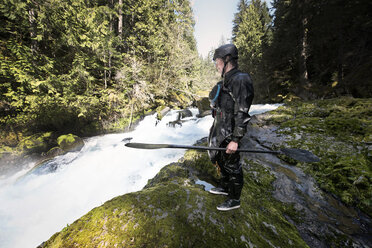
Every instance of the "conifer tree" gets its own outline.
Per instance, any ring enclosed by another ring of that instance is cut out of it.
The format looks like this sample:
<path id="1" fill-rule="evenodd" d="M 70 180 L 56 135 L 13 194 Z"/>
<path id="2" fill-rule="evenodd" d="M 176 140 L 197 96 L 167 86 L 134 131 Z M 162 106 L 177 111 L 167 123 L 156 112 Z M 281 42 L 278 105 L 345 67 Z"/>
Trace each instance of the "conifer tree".
<path id="1" fill-rule="evenodd" d="M 256 99 L 262 98 L 261 95 L 264 95 L 267 87 L 266 83 L 265 66 L 263 58 L 264 58 L 264 51 L 269 44 L 270 40 L 270 29 L 271 19 L 266 3 L 259 0 L 253 0 L 248 2 L 244 1 L 240 1 L 239 6 L 239 12 L 235 15 L 233 35 L 234 39 L 233 40 L 239 50 L 239 66 L 242 70 L 250 73 L 253 79 L 257 95 Z"/>

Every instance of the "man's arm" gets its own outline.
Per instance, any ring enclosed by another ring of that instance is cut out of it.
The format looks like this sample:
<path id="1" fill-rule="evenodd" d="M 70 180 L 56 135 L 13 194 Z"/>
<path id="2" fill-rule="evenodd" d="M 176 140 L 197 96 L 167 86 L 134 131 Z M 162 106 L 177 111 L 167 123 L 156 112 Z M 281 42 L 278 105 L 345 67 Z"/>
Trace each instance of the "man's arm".
<path id="1" fill-rule="evenodd" d="M 248 74 L 242 74 L 237 77 L 233 90 L 233 94 L 235 99 L 234 114 L 234 120 L 235 124 L 232 137 L 232 142 L 238 143 L 245 134 L 247 125 L 250 119 L 249 110 L 252 103 L 254 94 L 252 82 Z M 230 148 L 234 148 L 233 143 Z"/>

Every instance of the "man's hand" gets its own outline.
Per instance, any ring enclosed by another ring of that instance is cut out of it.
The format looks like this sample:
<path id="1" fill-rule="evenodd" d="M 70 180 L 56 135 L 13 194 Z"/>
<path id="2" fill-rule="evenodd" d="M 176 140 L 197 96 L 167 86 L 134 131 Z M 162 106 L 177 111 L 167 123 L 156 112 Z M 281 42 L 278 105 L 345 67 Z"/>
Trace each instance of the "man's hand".
<path id="1" fill-rule="evenodd" d="M 238 148 L 238 143 L 233 141 L 231 141 L 228 145 L 226 151 L 227 154 L 230 154 L 235 153 Z"/>

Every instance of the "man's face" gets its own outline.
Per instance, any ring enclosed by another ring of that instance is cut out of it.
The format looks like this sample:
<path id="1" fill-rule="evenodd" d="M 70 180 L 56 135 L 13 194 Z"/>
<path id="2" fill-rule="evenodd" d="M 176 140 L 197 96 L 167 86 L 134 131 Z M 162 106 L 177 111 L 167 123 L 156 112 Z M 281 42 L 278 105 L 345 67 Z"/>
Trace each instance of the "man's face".
<path id="1" fill-rule="evenodd" d="M 220 58 L 216 58 L 215 63 L 216 68 L 219 73 L 222 73 L 222 71 L 224 67 L 224 63 L 222 59 Z"/>

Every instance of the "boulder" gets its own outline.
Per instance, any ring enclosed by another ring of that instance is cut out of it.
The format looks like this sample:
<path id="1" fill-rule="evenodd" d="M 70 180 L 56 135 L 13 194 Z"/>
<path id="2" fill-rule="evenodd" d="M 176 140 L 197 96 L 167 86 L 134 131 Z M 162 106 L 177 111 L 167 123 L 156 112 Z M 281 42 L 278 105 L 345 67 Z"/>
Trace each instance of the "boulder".
<path id="1" fill-rule="evenodd" d="M 80 151 L 84 145 L 84 141 L 79 137 L 75 135 L 71 134 L 66 134 L 68 135 L 62 135 L 57 138 L 57 142 L 60 148 L 65 152 L 71 152 Z"/>
<path id="2" fill-rule="evenodd" d="M 168 107 L 161 106 L 156 109 L 157 115 L 157 119 L 160 120 L 170 111 L 170 108 Z"/>
<path id="3" fill-rule="evenodd" d="M 205 98 L 202 98 L 196 102 L 197 107 L 199 111 L 199 115 L 198 113 L 197 117 L 201 117 L 200 118 L 211 114 L 211 110 L 209 98 L 207 97 L 203 97 Z"/>
<path id="4" fill-rule="evenodd" d="M 180 110 L 178 113 L 178 120 L 185 119 L 183 118 L 191 117 L 193 116 L 192 112 L 188 109 L 182 109 L 184 110 Z"/>
<path id="5" fill-rule="evenodd" d="M 60 147 L 54 147 L 52 148 L 47 152 L 44 154 L 43 155 L 48 158 L 52 158 L 57 156 L 62 155 L 65 153 L 63 149 Z"/>

